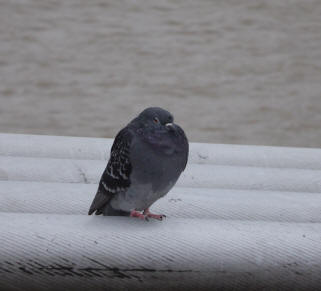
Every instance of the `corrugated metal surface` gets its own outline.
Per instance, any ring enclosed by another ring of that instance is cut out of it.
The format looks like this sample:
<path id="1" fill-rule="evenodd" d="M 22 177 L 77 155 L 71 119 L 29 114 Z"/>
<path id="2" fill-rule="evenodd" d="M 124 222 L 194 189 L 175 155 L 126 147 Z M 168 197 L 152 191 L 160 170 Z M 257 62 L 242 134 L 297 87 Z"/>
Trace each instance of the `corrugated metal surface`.
<path id="1" fill-rule="evenodd" d="M 87 210 L 95 193 L 100 175 L 105 166 L 112 140 L 108 139 L 0 134 L 0 290 L 138 290 L 142 288 L 152 290 L 226 289 L 241 290 L 307 290 L 321 288 L 321 149 L 309 149 L 203 144 L 191 143 L 191 156 L 187 169 L 171 192 L 152 207 L 153 211 L 167 214 L 167 220 L 146 222 L 132 218 L 87 216 Z"/>

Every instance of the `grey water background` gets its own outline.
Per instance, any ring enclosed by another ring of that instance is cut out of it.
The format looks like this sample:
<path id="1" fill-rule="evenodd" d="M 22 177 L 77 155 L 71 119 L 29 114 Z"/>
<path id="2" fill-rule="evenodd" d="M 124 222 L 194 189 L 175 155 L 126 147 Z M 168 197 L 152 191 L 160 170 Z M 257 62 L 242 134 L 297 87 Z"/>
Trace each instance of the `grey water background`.
<path id="1" fill-rule="evenodd" d="M 321 147 L 321 0 L 269 0 L 264 1 L 244 0 L 199 1 L 191 0 L 110 0 L 0 0 L 0 132 L 80 136 L 113 137 L 119 129 L 144 108 L 152 105 L 165 107 L 174 114 L 177 122 L 184 128 L 190 140 L 203 142 Z"/>

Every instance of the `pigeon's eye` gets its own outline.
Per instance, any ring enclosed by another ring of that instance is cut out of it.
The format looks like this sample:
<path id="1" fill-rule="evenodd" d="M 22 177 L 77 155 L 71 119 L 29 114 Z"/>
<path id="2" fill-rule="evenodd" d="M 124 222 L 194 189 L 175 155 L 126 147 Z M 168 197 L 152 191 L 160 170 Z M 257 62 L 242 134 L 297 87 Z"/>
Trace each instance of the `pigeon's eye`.
<path id="1" fill-rule="evenodd" d="M 159 123 L 159 119 L 156 117 L 154 117 L 153 120 L 155 123 Z"/>

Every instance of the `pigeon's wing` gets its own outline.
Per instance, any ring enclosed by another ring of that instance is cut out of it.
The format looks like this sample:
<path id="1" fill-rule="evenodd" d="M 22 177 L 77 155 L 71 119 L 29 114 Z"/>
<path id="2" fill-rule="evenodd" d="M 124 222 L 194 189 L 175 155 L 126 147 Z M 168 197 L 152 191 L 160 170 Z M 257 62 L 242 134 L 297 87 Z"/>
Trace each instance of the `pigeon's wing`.
<path id="1" fill-rule="evenodd" d="M 114 141 L 113 145 L 111 149 L 110 158 L 101 178 L 96 195 L 92 203 L 88 213 L 90 215 L 96 211 L 96 214 L 101 214 L 104 208 L 113 196 L 120 192 L 125 191 L 129 188 L 130 184 L 130 176 L 132 169 L 132 167 L 129 156 L 130 146 L 132 141 L 133 135 L 129 128 L 125 126 L 117 135 Z"/>

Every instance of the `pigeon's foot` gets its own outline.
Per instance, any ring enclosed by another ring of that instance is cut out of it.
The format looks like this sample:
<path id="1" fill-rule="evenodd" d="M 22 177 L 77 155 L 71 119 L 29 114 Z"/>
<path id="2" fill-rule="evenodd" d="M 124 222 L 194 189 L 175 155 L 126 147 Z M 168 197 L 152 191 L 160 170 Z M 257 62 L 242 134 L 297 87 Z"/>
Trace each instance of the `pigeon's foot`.
<path id="1" fill-rule="evenodd" d="M 162 214 L 154 214 L 150 212 L 148 208 L 143 211 L 143 215 L 147 216 L 146 217 L 155 219 L 160 220 L 162 221 L 165 217 L 166 219 L 166 215 Z"/>
<path id="2" fill-rule="evenodd" d="M 148 218 L 147 215 L 141 213 L 141 212 L 134 210 L 130 212 L 130 217 L 135 217 L 140 219 L 147 220 L 148 222 Z"/>

